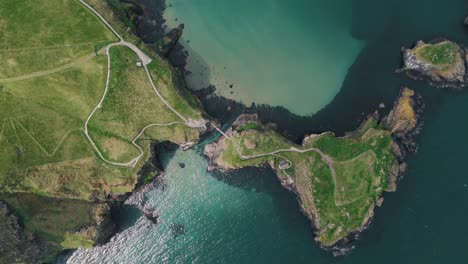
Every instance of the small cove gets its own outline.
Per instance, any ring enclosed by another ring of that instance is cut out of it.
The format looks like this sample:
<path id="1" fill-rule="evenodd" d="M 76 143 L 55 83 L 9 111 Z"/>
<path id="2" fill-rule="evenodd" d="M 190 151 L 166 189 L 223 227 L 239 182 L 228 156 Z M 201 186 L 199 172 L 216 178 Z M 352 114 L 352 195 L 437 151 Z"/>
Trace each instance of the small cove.
<path id="1" fill-rule="evenodd" d="M 316 0 L 312 1 L 297 1 L 293 4 L 287 1 L 277 0 L 263 0 L 252 2 L 247 0 L 229 1 L 202 0 L 198 1 L 170 0 L 164 16 L 170 29 L 181 23 L 185 24 L 183 45 L 188 49 L 187 69 L 193 73 L 187 76 L 188 86 L 193 89 L 204 88 L 211 84 L 217 87 L 216 94 L 248 104 L 254 103 L 285 107 L 295 113 L 301 115 L 310 115 L 321 109 L 329 103 L 339 90 L 350 66 L 364 46 L 364 42 L 354 38 L 351 34 L 352 11 L 350 2 L 338 4 L 337 1 Z"/>

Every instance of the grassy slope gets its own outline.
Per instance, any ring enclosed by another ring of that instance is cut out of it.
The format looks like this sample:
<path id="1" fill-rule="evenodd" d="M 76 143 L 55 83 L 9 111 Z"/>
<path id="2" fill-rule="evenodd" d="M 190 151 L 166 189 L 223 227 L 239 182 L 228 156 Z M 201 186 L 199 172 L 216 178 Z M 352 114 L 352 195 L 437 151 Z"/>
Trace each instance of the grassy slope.
<path id="1" fill-rule="evenodd" d="M 89 199 L 94 192 L 101 193 L 104 197 L 107 186 L 125 184 L 132 181 L 122 172 L 109 167 L 105 167 L 96 158 L 80 130 L 87 116 L 101 96 L 105 79 L 105 57 L 98 57 L 93 60 L 72 69 L 40 78 L 10 83 L 2 84 L 0 111 L 1 115 L 2 135 L 0 139 L 0 179 L 3 192 L 30 192 L 53 197 Z"/>
<path id="2" fill-rule="evenodd" d="M 118 0 L 87 0 L 87 2 L 105 18 L 121 36 L 128 41 L 137 45 L 140 49 L 153 58 L 153 63 L 148 65 L 153 81 L 161 94 L 171 105 L 175 109 L 187 118 L 191 118 L 198 119 L 201 115 L 202 108 L 198 99 L 187 90 L 180 74 L 176 72 L 168 62 L 160 57 L 150 48 L 141 41 L 132 31 L 127 17 L 123 16 L 123 12 L 119 8 L 113 6 L 118 5 Z"/>
<path id="3" fill-rule="evenodd" d="M 91 137 L 96 139 L 98 146 L 107 158 L 113 161 L 122 162 L 126 162 L 137 156 L 139 152 L 131 143 L 132 141 L 143 128 L 151 124 L 167 124 L 175 121 L 182 122 L 178 116 L 171 112 L 157 96 L 153 90 L 147 77 L 145 71 L 142 67 L 138 67 L 135 63 L 138 59 L 137 55 L 127 47 L 119 46 L 112 48 L 110 52 L 112 69 L 111 74 L 111 79 L 108 94 L 103 104 L 103 107 L 96 112 L 89 125 Z M 181 125 L 168 128 L 155 127 L 148 130 L 147 134 L 151 134 L 157 141 L 171 140 L 177 143 L 182 143 L 198 138 L 198 130 L 189 128 L 185 126 Z M 159 75 L 153 70 L 157 67 L 151 67 L 151 71 L 155 75 Z M 182 100 L 178 105 L 187 105 Z M 173 133 L 163 133 L 168 130 L 175 132 Z"/>
<path id="4" fill-rule="evenodd" d="M 59 251 L 61 247 L 70 248 L 67 244 L 79 242 L 77 246 L 86 246 L 93 243 L 91 240 L 81 237 L 72 240 L 67 238 L 73 235 L 71 231 L 80 229 L 87 226 L 90 220 L 90 212 L 93 207 L 93 203 L 77 200 L 63 199 L 59 200 L 31 194 L 17 194 L 13 195 L 2 195 L 2 197 L 8 204 L 14 208 L 16 212 L 21 218 L 24 225 L 39 238 L 46 241 L 51 241 L 52 251 Z"/>
<path id="5" fill-rule="evenodd" d="M 22 76 L 32 72 L 48 70 L 69 63 L 102 47 L 107 43 L 115 41 L 115 37 L 94 15 L 75 0 L 55 0 L 19 1 L 5 0 L 0 3 L 0 60 L 5 62 L 0 68 L 0 196 L 21 215 L 27 229 L 39 234 L 57 247 L 91 246 L 91 241 L 74 232 L 89 223 L 89 214 L 94 205 L 88 201 L 96 198 L 103 199 L 109 194 L 127 192 L 134 188 L 136 174 L 149 154 L 149 140 L 168 140 L 179 143 L 198 138 L 198 131 L 188 130 L 184 125 L 161 129 L 150 128 L 140 141 L 147 153 L 136 169 L 128 169 L 108 165 L 98 158 L 82 133 L 81 129 L 88 115 L 99 101 L 104 90 L 107 65 L 105 56 L 101 55 L 66 70 L 38 78 L 12 82 L 1 82 L 3 78 Z M 171 113 L 163 108 L 147 83 L 143 83 L 147 76 L 132 81 L 126 90 L 118 91 L 123 98 L 132 98 L 128 104 L 122 105 L 122 100 L 106 100 L 104 110 L 118 114 L 111 117 L 130 128 L 121 135 L 131 135 L 145 123 L 155 119 L 173 122 Z M 176 108 L 189 117 L 201 117 L 199 110 L 192 110 L 184 100 L 175 90 L 167 63 L 158 57 L 154 57 L 154 63 L 149 66 L 156 85 L 163 84 L 161 92 L 169 102 L 173 102 Z M 106 131 L 101 138 L 113 141 L 112 137 L 107 136 L 107 122 L 93 126 L 96 131 Z M 134 36 L 117 26 L 117 30 L 129 41 L 140 44 Z M 113 60 L 117 67 L 134 66 L 134 61 L 126 62 Z M 60 203 L 59 210 L 36 201 L 42 201 L 47 198 L 50 204 Z M 115 76 L 112 80 L 117 86 L 123 76 Z M 108 9 L 102 9 L 104 16 L 112 15 Z M 127 113 L 111 107 L 126 107 Z M 128 116 L 137 117 L 134 122 L 129 122 Z M 141 100 L 147 103 L 141 112 Z M 118 25 L 118 20 L 109 20 L 111 24 Z M 98 5 L 105 5 L 105 1 L 98 1 Z M 135 90 L 141 91 L 136 99 Z M 25 194 L 32 198 L 24 200 Z M 39 217 L 36 210 L 42 210 Z"/>
<path id="6" fill-rule="evenodd" d="M 0 61 L 5 62 L 0 65 L 0 79 L 10 77 L 21 76 L 32 72 L 54 68 L 91 53 L 95 51 L 95 47 L 115 40 L 114 36 L 87 9 L 82 8 L 79 2 L 75 0 L 41 0 L 29 1 L 3 0 L 0 4 Z"/>
<path id="7" fill-rule="evenodd" d="M 380 129 L 375 122 L 370 122 L 361 134 L 345 138 L 336 138 L 330 133 L 323 134 L 309 139 L 305 146 L 294 146 L 300 148 L 317 147 L 333 159 L 337 177 L 336 184 L 333 178 L 330 169 L 317 153 L 313 152 L 303 153 L 281 153 L 280 156 L 291 161 L 293 165 L 285 173 L 280 171 L 280 176 L 286 179 L 290 177 L 296 182 L 296 187 L 301 196 L 306 211 L 312 214 L 316 213 L 318 217 L 318 234 L 317 239 L 325 245 L 330 245 L 341 239 L 348 233 L 359 228 L 363 223 L 367 214 L 381 194 L 388 186 L 388 172 L 394 157 L 391 152 L 391 144 L 392 140 L 389 132 Z M 275 149 L 288 148 L 293 144 L 273 132 L 262 132 L 258 130 L 246 130 L 236 137 L 235 141 L 241 147 L 243 155 L 250 155 L 270 152 Z M 272 156 L 250 160 L 241 160 L 235 151 L 232 144 L 228 142 L 227 148 L 221 156 L 219 162 L 231 168 L 256 165 L 267 162 L 274 162 L 276 168 L 281 158 Z M 256 146 L 253 150 L 252 143 Z"/>

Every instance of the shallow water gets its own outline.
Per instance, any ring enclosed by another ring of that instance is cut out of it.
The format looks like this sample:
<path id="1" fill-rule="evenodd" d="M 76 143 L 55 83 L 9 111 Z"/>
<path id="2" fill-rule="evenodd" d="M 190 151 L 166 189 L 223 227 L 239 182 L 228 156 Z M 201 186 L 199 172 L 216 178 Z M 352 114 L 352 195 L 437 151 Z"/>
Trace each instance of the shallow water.
<path id="1" fill-rule="evenodd" d="M 167 174 L 164 181 L 165 188 L 153 190 L 149 195 L 146 206 L 153 208 L 159 213 L 161 223 L 156 226 L 151 226 L 141 218 L 133 226 L 134 216 L 126 219 L 131 227 L 122 234 L 117 236 L 109 245 L 89 251 L 78 251 L 69 261 L 73 263 L 90 263 L 94 258 L 101 263 L 117 262 L 122 263 L 233 263 L 261 262 L 270 258 L 271 249 L 282 253 L 282 259 L 285 261 L 299 249 L 318 252 L 317 248 L 309 247 L 312 243 L 312 233 L 308 223 L 297 209 L 297 203 L 293 195 L 284 191 L 271 171 L 265 169 L 262 174 L 255 170 L 245 170 L 232 176 L 221 175 L 217 178 L 206 172 L 207 161 L 194 150 L 185 152 L 181 151 L 163 157 Z M 177 233 L 173 228 L 183 224 L 186 234 Z M 186 165 L 183 169 L 179 166 L 180 161 Z"/>
<path id="2" fill-rule="evenodd" d="M 329 103 L 339 90 L 349 68 L 365 43 L 352 37 L 351 32 L 352 9 L 350 1 L 342 1 L 338 6 L 338 1 L 323 0 L 303 1 L 263 0 L 252 1 L 248 0 L 229 1 L 207 0 L 190 1 L 182 0 L 169 0 L 165 16 L 169 27 L 174 27 L 181 23 L 185 23 L 184 38 L 184 46 L 189 48 L 188 68 L 192 73 L 188 78 L 188 85 L 195 89 L 204 88 L 211 84 L 217 86 L 217 94 L 249 104 L 253 103 L 283 106 L 300 115 L 308 115 L 316 112 Z"/>
<path id="3" fill-rule="evenodd" d="M 70 263 L 317 263 L 459 263 L 465 263 L 468 258 L 468 177 L 466 171 L 468 160 L 468 123 L 465 118 L 468 114 L 468 93 L 444 91 L 419 82 L 412 81 L 393 72 L 400 64 L 399 50 L 402 45 L 408 46 L 418 39 L 428 40 L 437 37 L 444 36 L 468 45 L 468 32 L 463 25 L 464 16 L 468 13 L 468 2 L 460 0 L 440 1 L 413 1 L 353 0 L 351 34 L 364 40 L 365 46 L 348 71 L 338 95 L 324 111 L 321 118 L 332 120 L 330 129 L 351 130 L 355 124 L 349 125 L 349 116 L 360 116 L 363 104 L 376 106 L 382 101 L 389 107 L 400 87 L 405 84 L 421 93 L 426 103 L 425 126 L 419 140 L 419 153 L 408 160 L 409 169 L 400 183 L 396 193 L 385 194 L 383 207 L 377 209 L 374 221 L 356 244 L 356 249 L 346 256 L 336 258 L 318 248 L 314 242 L 309 224 L 301 214 L 294 196 L 282 188 L 270 171 L 244 170 L 230 176 L 213 175 L 205 172 L 206 162 L 197 151 L 176 152 L 173 159 L 168 152 L 164 157 L 167 173 L 165 190 L 155 190 L 149 194 L 149 203 L 160 213 L 162 222 L 159 226 L 146 228 L 139 214 L 129 209 L 126 221 L 128 228 L 107 246 L 89 251 L 78 251 L 69 259 Z M 185 225 L 186 234 L 175 237 L 171 224 Z M 184 170 L 178 166 L 180 160 L 187 164 Z M 217 1 L 218 5 L 223 5 L 225 1 Z"/>

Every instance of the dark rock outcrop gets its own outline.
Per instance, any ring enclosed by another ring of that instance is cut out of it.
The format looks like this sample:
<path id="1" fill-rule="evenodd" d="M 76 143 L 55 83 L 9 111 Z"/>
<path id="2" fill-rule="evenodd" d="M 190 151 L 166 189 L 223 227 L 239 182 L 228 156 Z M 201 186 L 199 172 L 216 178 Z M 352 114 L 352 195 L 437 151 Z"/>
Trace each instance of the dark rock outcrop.
<path id="1" fill-rule="evenodd" d="M 180 24 L 179 26 L 175 28 L 170 31 L 159 40 L 155 43 L 156 50 L 159 54 L 165 58 L 167 58 L 171 52 L 177 44 L 179 40 L 182 35 L 184 27 L 184 24 Z"/>
<path id="2" fill-rule="evenodd" d="M 389 180 L 390 184 L 389 191 L 396 191 L 397 182 L 399 178 L 406 170 L 406 164 L 405 160 L 407 152 L 415 153 L 417 149 L 417 146 L 414 140 L 415 137 L 419 132 L 422 125 L 422 113 L 424 106 L 422 102 L 422 98 L 412 90 L 406 87 L 401 90 L 400 95 L 393 108 L 387 116 L 382 120 L 381 125 L 392 133 L 394 140 L 392 147 L 392 151 L 395 157 L 395 159 L 390 170 Z"/>
<path id="3" fill-rule="evenodd" d="M 34 235 L 24 230 L 20 223 L 18 218 L 13 214 L 6 204 L 0 201 L 0 263 L 39 263 L 47 254 L 47 250 L 44 244 L 37 239 L 36 239 Z"/>
<path id="4" fill-rule="evenodd" d="M 96 230 L 96 236 L 94 240 L 96 244 L 104 244 L 115 234 L 117 227 L 114 217 L 113 212 L 117 211 L 115 207 L 120 207 L 118 202 L 111 203 L 100 203 L 95 206 L 90 213 L 93 222 L 94 222 L 93 226 Z"/>
<path id="5" fill-rule="evenodd" d="M 159 223 L 159 216 L 154 210 L 147 208 L 143 208 L 142 213 L 143 211 L 144 216 L 153 224 L 155 225 Z"/>
<path id="6" fill-rule="evenodd" d="M 416 126 L 418 122 L 418 115 L 415 109 L 416 103 L 414 99 L 415 93 L 414 91 L 408 88 L 403 88 L 398 99 L 395 103 L 393 108 L 388 115 L 383 119 L 382 124 L 385 128 L 389 130 L 393 135 L 399 138 L 404 138 L 406 134 L 413 130 Z"/>

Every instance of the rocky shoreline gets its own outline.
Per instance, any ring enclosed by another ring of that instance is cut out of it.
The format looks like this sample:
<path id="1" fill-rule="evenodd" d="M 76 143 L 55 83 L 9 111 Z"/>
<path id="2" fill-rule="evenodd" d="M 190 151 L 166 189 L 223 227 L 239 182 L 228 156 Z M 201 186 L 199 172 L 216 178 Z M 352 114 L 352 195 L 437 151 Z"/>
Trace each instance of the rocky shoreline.
<path id="1" fill-rule="evenodd" d="M 413 48 L 402 48 L 403 60 L 403 67 L 397 70 L 397 72 L 404 72 L 409 77 L 413 79 L 426 81 L 432 85 L 443 88 L 451 88 L 460 89 L 464 87 L 468 79 L 468 56 L 466 48 L 454 42 L 442 38 L 436 39 L 426 43 L 421 40 L 417 41 Z M 442 46 L 446 46 L 445 50 Z"/>
<path id="2" fill-rule="evenodd" d="M 414 137 L 418 132 L 423 122 L 418 122 L 412 129 L 398 132 L 395 136 L 395 142 L 393 149 L 396 159 L 393 165 L 390 177 L 392 185 L 392 191 L 396 190 L 396 183 L 399 177 L 406 170 L 406 164 L 404 161 L 408 152 L 413 153 L 417 148 L 414 142 Z M 255 113 L 259 112 L 268 121 L 267 112 L 272 110 L 273 108 L 269 106 L 259 106 L 253 105 L 249 107 L 229 99 L 222 98 L 213 94 L 215 87 L 209 87 L 204 90 L 195 92 L 196 95 L 205 103 L 205 107 L 209 107 L 213 101 L 219 102 L 224 101 L 223 105 L 228 108 L 226 110 L 227 116 L 216 116 L 216 118 L 226 121 L 238 115 L 245 116 L 244 113 Z M 325 248 L 332 251 L 337 254 L 342 254 L 347 252 L 353 246 L 350 242 L 356 240 L 359 235 L 370 223 L 373 216 L 372 209 L 361 229 L 349 234 L 346 238 L 332 246 L 322 246 Z M 173 65 L 177 66 L 184 71 L 184 63 L 180 63 L 180 60 L 184 61 L 187 54 L 182 46 L 178 45 L 171 57 L 167 51 L 160 53 L 169 58 Z M 171 49 L 174 49 L 174 43 L 180 38 L 183 27 L 174 29 L 166 35 L 165 43 L 170 43 Z M 208 150 L 207 156 L 210 161 L 209 170 L 213 170 L 226 171 L 231 170 L 212 162 L 215 157 L 218 150 Z M 418 119 L 420 121 L 423 105 L 419 97 L 412 101 L 417 112 Z M 297 188 L 293 185 L 281 178 L 277 172 L 278 178 L 283 186 L 294 193 L 298 194 Z M 399 123 L 395 121 L 396 115 L 390 114 L 381 121 L 389 126 Z M 401 69 L 409 74 L 419 70 L 416 68 L 410 68 L 411 64 L 408 64 L 406 68 Z M 160 5 L 159 15 L 163 13 L 166 5 Z M 306 214 L 301 205 L 301 209 L 308 218 L 313 222 L 314 217 Z M 174 53 L 178 54 L 178 62 L 173 61 L 172 59 Z M 161 25 L 160 30 L 165 33 L 165 27 Z M 256 114 L 255 115 L 258 123 L 262 123 Z M 403 89 L 400 95 L 400 101 L 403 96 Z M 287 135 L 287 130 L 280 134 Z M 295 116 L 287 111 L 289 116 Z M 262 114 L 263 110 L 267 114 Z M 383 199 L 378 202 L 381 204 Z M 397 101 L 394 106 L 397 107 Z M 378 116 L 377 113 L 372 116 Z M 409 56 L 404 58 L 411 58 Z M 390 120 L 393 120 L 393 124 Z"/>
<path id="3" fill-rule="evenodd" d="M 414 138 L 420 130 L 422 124 L 421 119 L 423 104 L 420 97 L 414 94 L 409 97 L 415 97 L 412 102 L 417 112 L 417 122 L 410 129 L 401 124 L 398 120 L 398 107 L 400 100 L 405 97 L 403 89 L 391 113 L 382 120 L 382 124 L 386 124 L 390 130 L 399 127 L 395 134 L 394 154 L 397 161 L 392 167 L 391 181 L 395 190 L 398 179 L 404 172 L 406 168 L 405 160 L 408 152 L 413 153 L 417 148 Z M 162 14 L 165 8 L 165 0 L 158 0 L 152 8 L 157 11 L 155 20 L 159 25 L 155 37 L 144 34 L 144 28 L 153 23 L 146 17 L 149 13 L 144 7 L 142 13 L 138 15 L 137 21 L 146 21 L 144 26 L 140 25 L 140 38 L 146 42 L 152 42 L 160 40 L 166 36 L 163 47 L 160 47 L 160 54 L 170 59 L 174 66 L 181 66 L 180 58 L 187 55 L 182 47 L 177 42 L 182 33 L 183 27 L 174 29 L 166 35 Z M 404 61 L 405 65 L 400 71 L 407 73 L 411 78 L 428 80 L 434 85 L 444 87 L 452 87 L 459 88 L 465 85 L 467 73 L 466 61 L 468 57 L 464 48 L 459 45 L 459 51 L 464 61 L 463 67 L 455 67 L 450 74 L 441 76 L 433 73 L 434 69 L 418 62 L 411 54 L 411 49 L 404 49 Z M 115 233 L 116 225 L 111 221 L 113 217 L 111 212 L 119 210 L 123 203 L 130 195 L 143 197 L 145 192 L 151 189 L 154 184 L 142 183 L 142 187 L 125 196 L 117 197 L 109 197 L 110 202 L 106 203 L 96 219 L 96 226 L 100 228 L 98 244 L 104 243 Z M 249 107 L 224 98 L 214 98 L 220 102 L 228 101 L 227 117 L 216 117 L 225 121 L 239 114 L 249 112 L 253 113 L 260 112 L 260 118 L 254 121 L 261 124 L 261 120 L 270 120 L 268 111 L 275 111 L 273 107 L 253 105 Z M 360 233 L 368 227 L 373 217 L 373 209 L 360 229 L 350 234 L 344 239 L 331 246 L 321 246 L 337 255 L 346 253 L 355 246 L 351 243 L 357 239 Z M 283 179 L 276 173 L 282 185 L 287 189 L 293 192 L 299 197 L 299 192 L 295 185 Z M 211 86 L 206 93 L 202 93 L 201 97 L 205 103 L 205 108 L 211 101 L 208 97 L 217 97 L 209 95 L 215 90 Z M 211 161 L 215 154 L 207 154 L 210 159 L 210 169 L 224 170 Z M 139 0 L 129 0 L 123 2 L 131 2 L 144 6 L 149 1 Z M 306 213 L 301 205 L 301 209 L 313 225 L 315 217 Z M 297 123 L 305 123 L 312 118 L 297 117 Z M 149 211 L 147 215 L 148 219 L 158 219 Z M 295 116 L 283 108 L 286 116 Z M 287 138 L 295 138 L 298 134 L 292 134 Z M 281 131 L 283 135 L 289 136 L 287 131 Z M 320 127 L 319 131 L 325 131 L 326 127 Z M 413 49 L 425 44 L 419 43 Z M 155 32 L 154 24 L 150 31 Z M 0 214 L 3 206 L 0 202 Z M 88 228 L 84 228 L 82 232 L 87 232 Z M 178 63 L 174 58 L 177 53 Z M 359 122 L 362 120 L 355 120 L 352 122 Z M 282 124 L 283 128 L 288 126 Z M 138 198 L 139 204 L 142 200 Z"/>
<path id="4" fill-rule="evenodd" d="M 18 218 L 4 202 L 0 201 L 0 263 L 20 263 L 27 262 L 36 263 L 40 261 L 47 253 L 45 245 L 38 240 L 36 236 L 24 230 Z"/>
<path id="5" fill-rule="evenodd" d="M 405 158 L 407 157 L 407 152 L 414 153 L 416 150 L 415 137 L 420 131 L 422 124 L 422 118 L 423 104 L 420 96 L 415 94 L 414 91 L 407 88 L 403 88 L 398 99 L 389 115 L 382 119 L 378 119 L 378 113 L 373 114 L 368 118 L 377 118 L 382 126 L 393 134 L 393 138 L 392 151 L 395 158 L 390 171 L 388 178 L 390 185 L 389 191 L 396 191 L 397 182 L 401 175 L 405 172 L 406 168 Z M 310 221 L 314 230 L 318 231 L 316 227 L 319 226 L 319 217 L 315 209 L 305 206 L 306 203 L 310 205 L 310 202 L 301 200 L 301 192 L 295 182 L 290 179 L 285 179 L 283 175 L 275 165 L 271 162 L 267 164 L 257 164 L 257 166 L 270 166 L 276 173 L 278 179 L 284 188 L 296 194 L 302 212 Z M 353 241 L 358 239 L 360 233 L 366 229 L 372 221 L 374 209 L 373 206 L 366 216 L 360 228 L 350 233 L 344 238 L 332 245 L 324 245 L 319 242 L 320 247 L 330 251 L 335 255 L 340 255 L 345 254 L 355 247 Z M 225 172 L 241 168 L 233 168 L 223 163 L 220 157 L 227 148 L 227 139 L 221 136 L 219 139 L 205 147 L 204 152 L 209 161 L 209 165 L 208 170 L 212 171 L 216 170 Z M 239 117 L 225 133 L 227 137 L 235 137 L 239 133 L 236 129 L 246 124 L 255 123 L 263 129 L 273 125 L 269 124 L 263 125 L 256 114 L 244 114 Z M 366 127 L 366 120 L 356 131 L 349 133 L 344 137 L 349 137 L 355 134 L 359 134 L 359 130 Z M 304 138 L 303 143 L 303 147 L 310 137 L 315 137 L 318 135 L 309 135 Z M 381 207 L 383 200 L 381 196 L 376 205 Z"/>
<path id="6" fill-rule="evenodd" d="M 338 135 L 342 135 L 347 131 L 351 130 L 358 126 L 367 117 L 362 113 L 368 113 L 377 108 L 382 101 L 381 95 L 373 94 L 373 92 L 368 90 L 360 91 L 353 89 L 342 89 L 328 106 L 311 116 L 300 116 L 293 113 L 283 107 L 264 104 L 256 104 L 246 105 L 240 102 L 220 96 L 215 93 L 216 86 L 209 86 L 204 89 L 198 90 L 193 90 L 194 87 L 188 87 L 190 91 L 200 99 L 207 114 L 223 124 L 231 122 L 238 116 L 245 113 L 257 113 L 263 123 L 276 123 L 278 126 L 278 132 L 289 139 L 295 142 L 299 142 L 304 134 L 312 132 L 317 133 L 321 131 L 332 130 Z M 164 0 L 151 1 L 147 0 L 124 0 L 141 6 L 144 11 L 141 19 L 151 21 L 153 26 L 138 34 L 143 41 L 149 45 L 158 46 L 158 40 L 168 32 L 170 32 L 165 23 L 163 15 L 167 7 Z M 178 43 L 169 54 L 167 58 L 173 67 L 182 74 L 190 74 L 185 67 L 188 54 L 187 48 Z M 357 94 L 366 93 L 368 98 L 356 104 L 356 100 L 351 99 Z M 379 108 L 379 114 L 385 114 L 389 110 L 384 108 Z M 386 101 L 385 104 L 390 104 L 392 101 Z M 147 35 L 155 36 L 148 39 Z M 147 14 L 152 14 L 148 17 L 143 17 Z M 157 16 L 156 20 L 153 16 Z M 368 97 L 372 94 L 371 98 Z"/>

